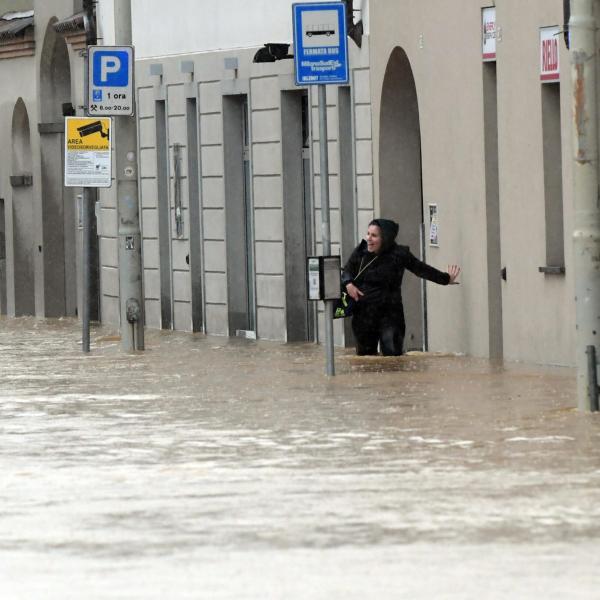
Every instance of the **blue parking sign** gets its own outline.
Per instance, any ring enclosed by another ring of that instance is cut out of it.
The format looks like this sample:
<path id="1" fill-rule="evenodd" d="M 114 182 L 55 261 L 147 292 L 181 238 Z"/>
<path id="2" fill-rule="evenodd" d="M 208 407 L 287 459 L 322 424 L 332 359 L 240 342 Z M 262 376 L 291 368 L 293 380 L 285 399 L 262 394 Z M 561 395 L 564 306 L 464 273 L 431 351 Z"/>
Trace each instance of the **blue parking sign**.
<path id="1" fill-rule="evenodd" d="M 129 55 L 126 51 L 109 50 L 105 50 L 93 52 L 93 85 L 99 87 L 126 87 L 129 82 Z"/>
<path id="2" fill-rule="evenodd" d="M 346 6 L 344 2 L 331 2 L 293 4 L 294 59 L 295 63 L 295 80 L 297 85 L 328 84 L 347 84 L 349 80 L 348 49 L 346 26 Z"/>
<path id="3" fill-rule="evenodd" d="M 134 116 L 134 49 L 130 46 L 88 46 L 88 70 L 86 115 L 91 116 Z"/>

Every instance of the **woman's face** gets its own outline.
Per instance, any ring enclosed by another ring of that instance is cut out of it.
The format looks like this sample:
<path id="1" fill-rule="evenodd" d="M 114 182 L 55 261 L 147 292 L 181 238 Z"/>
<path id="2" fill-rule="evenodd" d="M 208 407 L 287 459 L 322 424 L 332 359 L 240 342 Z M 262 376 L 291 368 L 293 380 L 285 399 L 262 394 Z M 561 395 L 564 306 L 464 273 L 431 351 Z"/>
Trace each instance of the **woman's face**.
<path id="1" fill-rule="evenodd" d="M 376 225 L 370 225 L 367 231 L 367 235 L 366 239 L 367 243 L 368 251 L 372 253 L 379 253 L 382 247 L 382 236 L 380 227 Z"/>

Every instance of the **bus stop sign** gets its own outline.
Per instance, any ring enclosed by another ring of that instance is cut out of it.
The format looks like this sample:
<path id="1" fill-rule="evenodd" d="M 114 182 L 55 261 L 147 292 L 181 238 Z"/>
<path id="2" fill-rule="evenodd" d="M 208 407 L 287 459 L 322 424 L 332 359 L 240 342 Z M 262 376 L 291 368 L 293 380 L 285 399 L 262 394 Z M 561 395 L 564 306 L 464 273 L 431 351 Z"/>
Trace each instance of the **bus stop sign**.
<path id="1" fill-rule="evenodd" d="M 295 78 L 296 85 L 331 84 L 347 84 L 349 80 L 348 49 L 346 26 L 346 3 L 338 2 L 301 3 L 293 4 L 293 22 L 294 44 Z"/>

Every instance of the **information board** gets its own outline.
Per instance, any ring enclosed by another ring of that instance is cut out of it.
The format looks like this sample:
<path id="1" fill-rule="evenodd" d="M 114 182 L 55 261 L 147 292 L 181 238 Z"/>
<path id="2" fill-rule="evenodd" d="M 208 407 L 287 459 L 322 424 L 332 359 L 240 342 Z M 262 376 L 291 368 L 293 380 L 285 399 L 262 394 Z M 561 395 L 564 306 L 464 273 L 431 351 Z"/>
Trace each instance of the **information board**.
<path id="1" fill-rule="evenodd" d="M 65 161 L 64 186 L 69 187 L 111 187 L 111 133 L 112 123 L 111 118 L 65 117 Z"/>

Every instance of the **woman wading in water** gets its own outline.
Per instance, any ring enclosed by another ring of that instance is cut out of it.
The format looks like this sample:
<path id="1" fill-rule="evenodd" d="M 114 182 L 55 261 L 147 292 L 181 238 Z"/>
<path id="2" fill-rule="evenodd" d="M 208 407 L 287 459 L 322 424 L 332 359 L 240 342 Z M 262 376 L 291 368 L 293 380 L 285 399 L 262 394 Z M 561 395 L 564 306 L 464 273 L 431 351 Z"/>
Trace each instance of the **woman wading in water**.
<path id="1" fill-rule="evenodd" d="M 405 323 L 401 292 L 401 286 L 405 268 L 420 277 L 441 285 L 453 284 L 460 273 L 460 268 L 456 265 L 449 266 L 448 271 L 443 272 L 419 260 L 407 248 L 394 242 L 398 232 L 398 224 L 393 221 L 385 219 L 374 219 L 369 225 L 366 238 L 353 251 L 342 272 L 342 282 L 348 294 L 356 303 L 353 308 L 352 327 L 356 342 L 356 354 L 361 355 L 377 355 L 379 343 L 384 356 L 402 355 L 405 330 Z"/>

